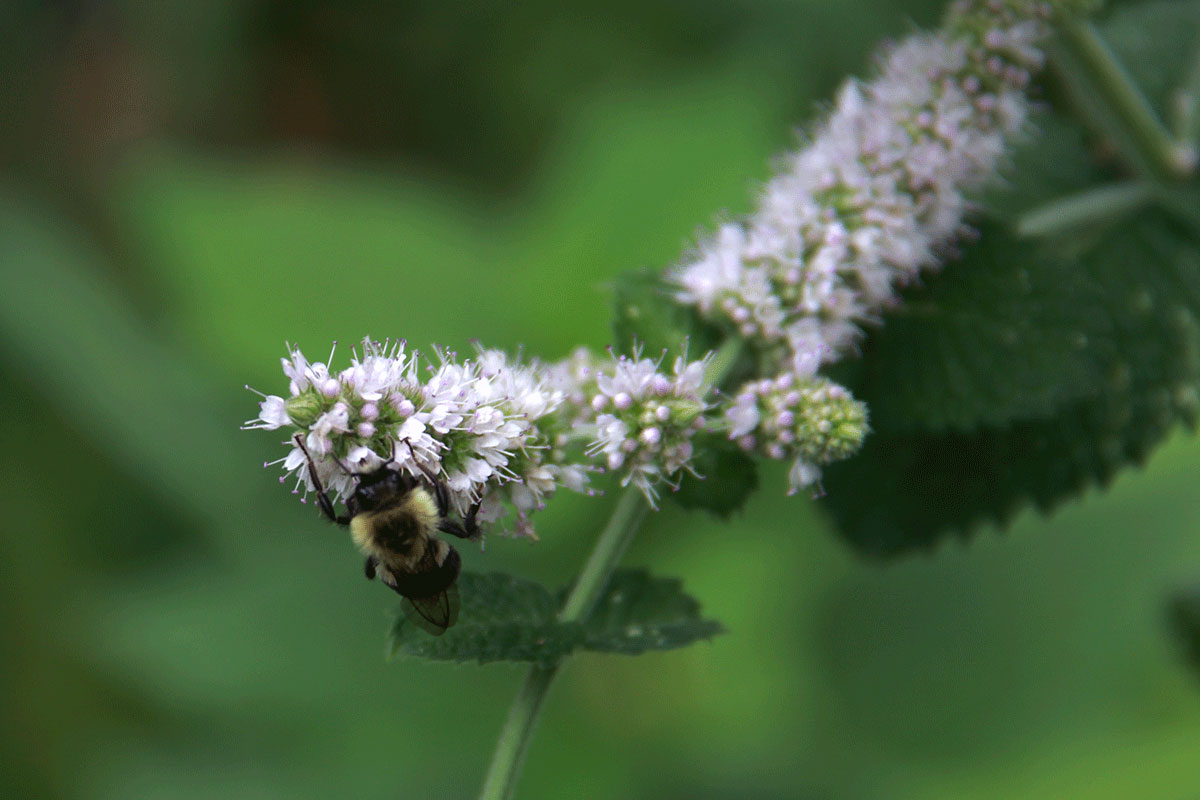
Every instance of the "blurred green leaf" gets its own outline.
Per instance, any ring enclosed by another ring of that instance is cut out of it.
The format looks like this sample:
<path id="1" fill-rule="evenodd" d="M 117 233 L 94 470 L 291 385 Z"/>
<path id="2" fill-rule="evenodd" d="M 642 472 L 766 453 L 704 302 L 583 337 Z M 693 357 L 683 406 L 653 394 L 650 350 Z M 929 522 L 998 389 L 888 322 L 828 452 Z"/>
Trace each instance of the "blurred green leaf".
<path id="1" fill-rule="evenodd" d="M 6 264 L 5 291 L 0 292 L 0 354 L 30 375 L 51 402 L 82 424 L 92 437 L 135 474 L 152 471 L 157 485 L 167 488 L 172 498 L 204 516 L 215 515 L 212 497 L 235 498 L 249 494 L 240 471 L 229 469 L 229 463 L 254 463 L 256 445 L 235 433 L 237 420 L 249 415 L 231 405 L 214 376 L 189 364 L 175 341 L 141 320 L 104 274 L 105 259 L 95 246 L 51 210 L 27 201 L 16 188 L 0 186 L 0 263 Z M 222 443 L 222 448 L 195 448 L 196 441 Z"/>
<path id="2" fill-rule="evenodd" d="M 654 579 L 642 570 L 626 570 L 615 573 L 588 623 L 564 623 L 555 619 L 565 588 L 557 598 L 537 582 L 499 573 L 462 573 L 458 582 L 461 603 L 458 623 L 438 637 L 428 635 L 401 613 L 392 628 L 391 654 L 445 661 L 486 663 L 496 661 L 534 662 L 547 667 L 577 648 L 634 655 L 648 650 L 674 649 L 722 631 L 719 623 L 699 618 L 699 603 L 682 592 L 678 579 Z"/>
<path id="3" fill-rule="evenodd" d="M 1066 197 L 1076 196 L 1098 185 L 1108 185 L 1121 180 L 1124 176 L 1111 165 L 1098 162 L 1090 148 L 1087 135 L 1082 127 L 1058 113 L 1043 109 L 1031 118 L 1031 128 L 1037 132 L 1034 138 L 1016 149 L 1013 154 L 1011 166 L 1005 170 L 1004 179 L 986 190 L 982 203 L 989 213 L 1015 226 L 1033 210 L 1039 210 L 1054 205 Z"/>
<path id="4" fill-rule="evenodd" d="M 1169 599 L 1168 612 L 1169 621 L 1181 647 L 1183 655 L 1193 668 L 1200 671 L 1200 585 L 1195 585 L 1178 591 Z"/>
<path id="5" fill-rule="evenodd" d="M 677 352 L 686 343 L 691 355 L 699 357 L 718 346 L 722 340 L 720 331 L 700 320 L 690 307 L 677 303 L 673 297 L 674 289 L 663 281 L 661 269 L 643 269 L 628 272 L 617 278 L 614 291 L 614 320 L 613 325 L 614 343 L 618 352 L 629 353 L 638 345 L 647 356 L 654 357 L 666 350 Z"/>
<path id="6" fill-rule="evenodd" d="M 699 602 L 683 591 L 680 580 L 671 578 L 654 578 L 646 570 L 621 570 L 614 575 L 586 626 L 585 649 L 604 652 L 639 654 L 648 650 L 664 650 L 686 646 L 698 640 L 710 638 L 724 631 L 720 623 L 702 618 Z"/>
<path id="7" fill-rule="evenodd" d="M 484 663 L 503 660 L 536 662 L 545 665 L 552 664 L 577 647 L 583 640 L 582 627 L 576 624 L 562 624 L 555 619 L 557 605 L 553 596 L 539 583 L 495 572 L 485 574 L 463 573 L 457 583 L 461 601 L 458 624 L 438 637 L 430 636 L 402 615 L 397 616 L 392 632 L 392 653 L 437 660 Z"/>
<path id="8" fill-rule="evenodd" d="M 758 468 L 756 462 L 721 435 L 709 435 L 695 442 L 697 453 L 693 464 L 696 474 L 685 474 L 678 490 L 667 496 L 684 508 L 704 510 L 724 519 L 741 508 L 758 487 Z"/>
<path id="9" fill-rule="evenodd" d="M 1075 263 L 1041 253 L 1028 241 L 1020 241 L 998 224 L 981 225 L 978 244 L 968 250 L 964 259 L 948 266 L 945 274 L 906 294 L 904 307 L 888 317 L 886 326 L 874 333 L 863 362 L 859 397 L 870 406 L 873 426 L 879 430 L 969 431 L 979 427 L 1003 425 L 1013 420 L 1046 417 L 1067 403 L 1095 396 L 1105 389 L 1105 371 L 1119 356 L 1124 339 L 1105 302 L 1107 288 Z"/>

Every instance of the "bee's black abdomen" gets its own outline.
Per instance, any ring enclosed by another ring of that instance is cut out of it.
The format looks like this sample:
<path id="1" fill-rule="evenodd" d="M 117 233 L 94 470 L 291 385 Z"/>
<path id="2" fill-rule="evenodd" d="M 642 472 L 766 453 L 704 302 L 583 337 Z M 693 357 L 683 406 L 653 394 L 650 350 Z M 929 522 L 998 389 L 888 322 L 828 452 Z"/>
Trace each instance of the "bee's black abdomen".
<path id="1" fill-rule="evenodd" d="M 431 597 L 439 594 L 454 584 L 461 569 L 461 559 L 456 550 L 450 548 L 442 564 L 434 569 L 418 573 L 393 572 L 394 583 L 393 588 L 400 594 L 407 597 Z"/>

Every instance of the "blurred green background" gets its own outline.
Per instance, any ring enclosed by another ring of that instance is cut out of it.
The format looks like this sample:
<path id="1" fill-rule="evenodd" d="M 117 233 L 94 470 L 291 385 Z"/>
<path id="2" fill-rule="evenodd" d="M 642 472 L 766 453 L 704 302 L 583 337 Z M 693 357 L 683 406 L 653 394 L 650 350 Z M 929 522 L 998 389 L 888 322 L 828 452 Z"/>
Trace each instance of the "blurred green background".
<path id="1" fill-rule="evenodd" d="M 4 532 L 0 540 L 0 796 L 19 798 L 447 798 L 474 794 L 522 669 L 384 662 L 384 637 L 395 596 L 363 580 L 351 543 L 288 494 L 260 464 L 282 452 L 275 435 L 236 429 L 257 410 L 243 383 L 279 392 L 285 339 L 320 357 L 333 339 L 397 336 L 464 347 L 470 338 L 551 358 L 608 341 L 608 280 L 627 268 L 672 263 L 718 210 L 747 211 L 753 185 L 845 73 L 864 71 L 877 40 L 937 21 L 940 2 L 797 0 L 411 3 L 239 1 L 9 2 L 0 11 L 0 347 Z M 885 566 L 859 563 L 837 542 L 816 501 L 784 498 L 782 473 L 764 475 L 764 490 L 731 525 L 669 507 L 652 519 L 627 560 L 683 579 L 730 633 L 687 650 L 632 658 L 581 655 L 564 670 L 532 748 L 520 792 L 526 798 L 930 798 L 1197 797 L 1200 774 L 1200 696 L 1163 625 L 1166 593 L 1200 575 L 1198 448 L 1180 436 L 1144 469 L 1046 520 L 1027 513 L 1012 530 Z M 493 538 L 485 553 L 465 552 L 467 569 L 500 569 L 562 585 L 583 559 L 605 501 L 564 496 L 539 518 L 540 545 Z"/>

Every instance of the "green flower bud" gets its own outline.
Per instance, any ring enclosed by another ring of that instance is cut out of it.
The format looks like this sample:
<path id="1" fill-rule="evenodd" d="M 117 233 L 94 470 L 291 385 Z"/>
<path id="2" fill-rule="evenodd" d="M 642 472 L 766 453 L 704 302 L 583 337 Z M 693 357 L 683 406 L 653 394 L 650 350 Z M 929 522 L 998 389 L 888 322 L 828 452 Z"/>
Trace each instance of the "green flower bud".
<path id="1" fill-rule="evenodd" d="M 324 410 L 324 402 L 316 391 L 307 391 L 285 401 L 285 411 L 293 423 L 299 427 L 306 428 L 312 425 Z"/>

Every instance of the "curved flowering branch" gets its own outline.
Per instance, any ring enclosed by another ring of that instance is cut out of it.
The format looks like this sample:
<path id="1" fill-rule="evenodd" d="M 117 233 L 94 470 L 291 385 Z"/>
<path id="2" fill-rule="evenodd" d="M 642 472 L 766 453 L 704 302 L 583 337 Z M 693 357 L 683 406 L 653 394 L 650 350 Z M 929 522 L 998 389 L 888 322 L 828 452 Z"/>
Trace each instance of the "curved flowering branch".
<path id="1" fill-rule="evenodd" d="M 993 179 L 1013 137 L 1026 126 L 1030 105 L 1025 90 L 1044 57 L 1037 44 L 1048 32 L 1049 3 L 958 3 L 953 7 L 948 33 L 916 33 L 880 55 L 880 73 L 872 82 L 848 81 L 840 90 L 835 107 L 803 148 L 782 158 L 782 170 L 762 187 L 757 210 L 743 222 L 724 224 L 712 238 L 701 243 L 694 258 L 673 270 L 679 300 L 726 324 L 739 335 L 764 345 L 783 344 L 791 358 L 780 358 L 781 366 L 835 361 L 851 349 L 862 335 L 860 326 L 897 301 L 897 290 L 939 263 L 939 249 L 963 232 L 968 193 Z"/>
<path id="2" fill-rule="evenodd" d="M 334 374 L 328 363 L 311 363 L 294 347 L 283 361 L 289 396 L 265 395 L 249 428 L 296 428 L 313 458 L 314 477 L 298 445 L 277 461 L 306 494 L 316 477 L 341 496 L 352 490 L 352 474 L 388 465 L 417 475 L 441 475 L 460 514 L 480 502 L 479 521 L 496 523 L 513 516 L 512 534 L 534 537 L 530 515 L 562 486 L 588 492 L 590 473 L 607 469 L 645 496 L 625 492 L 559 615 L 564 622 L 584 621 L 661 486 L 677 487 L 707 436 L 729 437 L 747 452 L 773 459 L 791 459 L 790 492 L 819 481 L 823 465 L 856 453 L 868 431 L 866 407 L 818 371 L 856 348 L 866 326 L 898 302 L 898 290 L 941 263 L 965 228 L 971 193 L 995 177 L 1010 144 L 1028 125 L 1030 74 L 1042 66 L 1041 44 L 1054 12 L 1084 10 L 1093 0 L 957 0 L 940 32 L 913 35 L 881 53 L 877 78 L 867 82 L 849 81 L 803 148 L 782 158 L 780 172 L 763 186 L 756 211 L 744 220 L 723 225 L 667 276 L 674 288 L 667 311 L 686 305 L 728 333 L 727 345 L 744 342 L 756 370 L 741 387 L 723 396 L 705 378 L 712 353 L 699 360 L 674 359 L 670 373 L 638 352 L 599 360 L 583 350 L 556 364 L 514 361 L 500 351 L 479 348 L 471 359 L 435 349 L 437 364 L 424 362 L 403 343 L 364 342 L 347 368 Z M 503 730 L 482 797 L 507 798 L 558 662 L 533 668 Z"/>
<path id="3" fill-rule="evenodd" d="M 401 342 L 381 343 L 366 339 L 353 354 L 350 366 L 334 374 L 327 363 L 312 363 L 295 347 L 281 363 L 289 384 L 289 396 L 263 395 L 259 416 L 243 425 L 249 429 L 293 428 L 301 433 L 320 482 L 340 497 L 350 493 L 355 473 L 369 472 L 385 464 L 416 476 L 437 474 L 445 481 L 453 506 L 461 513 L 480 501 L 479 522 L 495 523 L 513 515 L 512 535 L 536 538 L 530 518 L 560 486 L 588 493 L 590 472 L 604 469 L 619 474 L 621 485 L 635 485 L 653 505 L 660 485 L 676 487 L 682 473 L 692 471 L 693 435 L 707 427 L 710 391 L 704 380 L 706 360 L 675 359 L 671 375 L 659 371 L 659 361 L 618 355 L 599 363 L 583 350 L 556 364 L 512 362 L 502 351 L 479 348 L 475 357 L 459 361 L 453 353 L 435 350 L 439 364 L 421 365 L 420 355 Z M 295 481 L 294 493 L 307 495 L 315 486 L 304 451 L 289 437 L 287 454 L 267 465 L 280 465 Z"/>
<path id="4" fill-rule="evenodd" d="M 672 374 L 660 373 L 660 361 L 619 355 L 603 365 L 583 351 L 558 364 L 511 362 L 502 351 L 479 349 L 475 357 L 458 362 L 455 354 L 435 350 L 438 364 L 424 364 L 401 343 L 365 343 L 348 368 L 334 375 L 326 363 L 311 363 L 295 348 L 284 362 L 291 396 L 264 396 L 259 416 L 246 427 L 273 429 L 290 424 L 303 432 L 321 481 L 340 495 L 350 490 L 351 475 L 386 463 L 413 473 L 442 475 L 459 512 L 480 501 L 480 521 L 493 522 L 515 513 L 514 535 L 534 536 L 528 516 L 562 485 L 586 492 L 590 470 L 619 471 L 622 484 L 639 487 L 653 505 L 661 485 L 673 487 L 691 467 L 697 432 L 722 430 L 746 451 L 771 459 L 791 459 L 790 492 L 819 481 L 822 465 L 855 453 L 868 431 L 866 407 L 816 372 L 855 349 L 864 325 L 898 302 L 898 290 L 926 270 L 936 268 L 964 229 L 970 194 L 994 177 L 1012 141 L 1028 126 L 1030 74 L 1044 62 L 1040 46 L 1055 11 L 1084 9 L 1091 0 L 957 0 L 940 32 L 915 34 L 881 53 L 877 78 L 846 82 L 831 113 L 813 130 L 806 146 L 782 158 L 780 172 L 762 187 L 757 210 L 744 221 L 722 225 L 688 261 L 668 272 L 677 300 L 751 345 L 758 376 L 727 396 L 713 396 L 703 381 L 704 361 L 675 360 Z M 280 464 L 296 477 L 296 490 L 312 488 L 304 454 L 292 444 Z M 570 445 L 586 439 L 592 442 L 582 454 Z"/>

